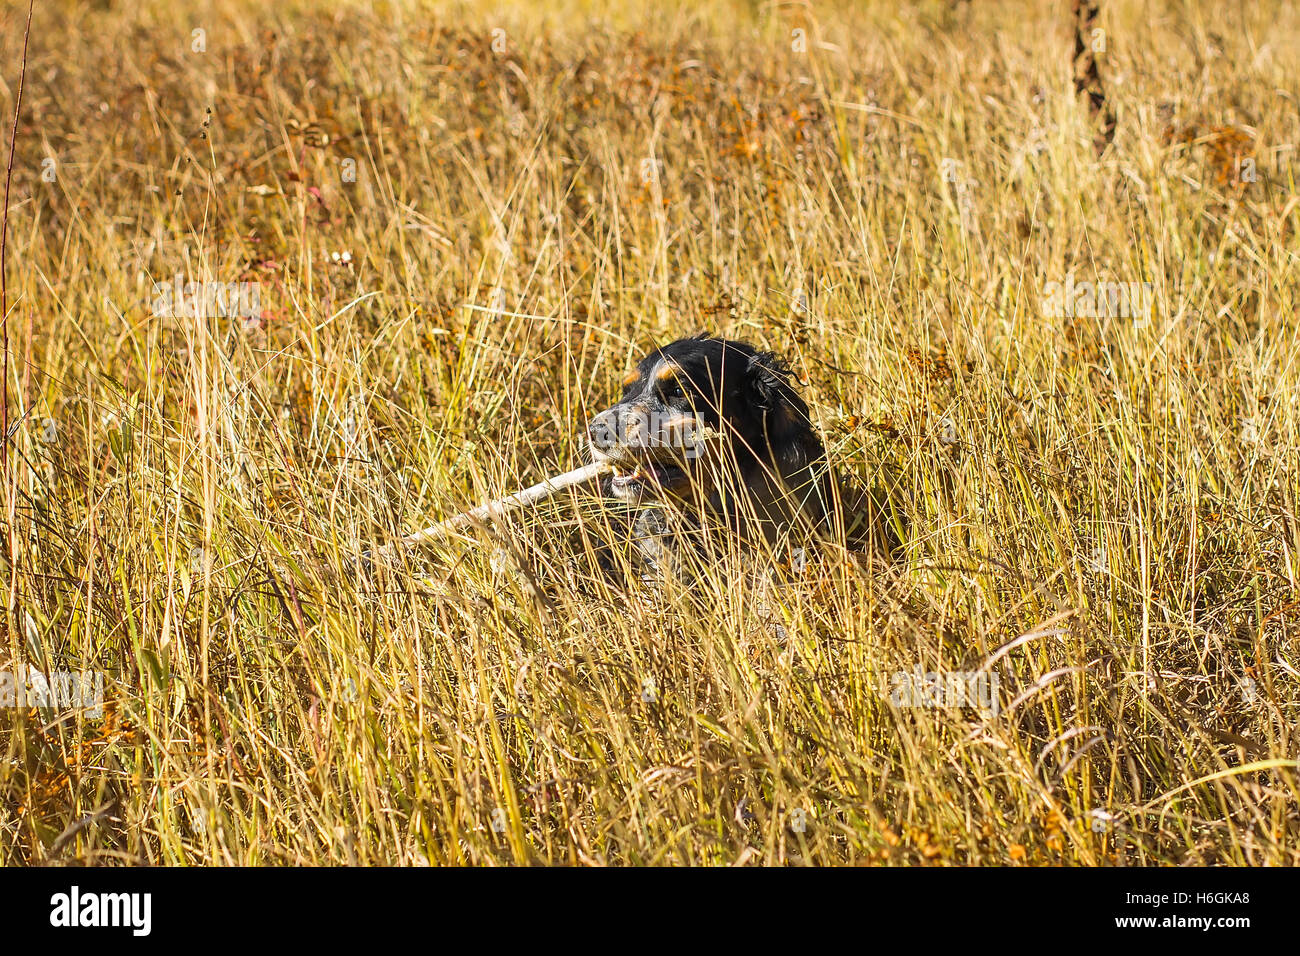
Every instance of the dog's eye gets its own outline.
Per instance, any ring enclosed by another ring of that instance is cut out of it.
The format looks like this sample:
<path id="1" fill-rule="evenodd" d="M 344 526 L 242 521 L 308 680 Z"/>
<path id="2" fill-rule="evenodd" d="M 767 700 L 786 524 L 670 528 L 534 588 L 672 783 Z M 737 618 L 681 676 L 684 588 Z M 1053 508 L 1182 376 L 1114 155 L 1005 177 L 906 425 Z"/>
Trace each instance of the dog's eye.
<path id="1" fill-rule="evenodd" d="M 673 381 L 664 384 L 661 388 L 661 394 L 664 399 L 677 399 L 685 397 L 685 392 L 679 382 Z"/>

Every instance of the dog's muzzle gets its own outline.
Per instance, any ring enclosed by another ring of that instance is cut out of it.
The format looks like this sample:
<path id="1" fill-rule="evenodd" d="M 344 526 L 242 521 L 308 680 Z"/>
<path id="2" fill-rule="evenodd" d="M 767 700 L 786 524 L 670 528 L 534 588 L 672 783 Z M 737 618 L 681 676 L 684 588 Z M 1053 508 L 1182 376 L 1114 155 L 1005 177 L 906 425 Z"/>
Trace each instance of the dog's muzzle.
<path id="1" fill-rule="evenodd" d="M 615 471 L 609 487 L 613 496 L 632 501 L 683 491 L 690 483 L 690 466 L 701 454 L 697 438 L 701 425 L 694 415 L 674 411 L 658 413 L 637 405 L 617 405 L 593 417 L 589 424 L 588 432 L 594 459 L 608 461 Z"/>

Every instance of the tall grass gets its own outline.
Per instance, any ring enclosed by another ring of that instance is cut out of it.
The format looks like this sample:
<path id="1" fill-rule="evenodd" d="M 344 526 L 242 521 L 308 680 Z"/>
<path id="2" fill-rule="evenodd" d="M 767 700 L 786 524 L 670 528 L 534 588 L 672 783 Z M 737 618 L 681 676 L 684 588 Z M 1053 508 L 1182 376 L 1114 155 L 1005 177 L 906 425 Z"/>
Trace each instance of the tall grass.
<path id="1" fill-rule="evenodd" d="M 99 669 L 110 676 L 103 718 L 40 708 L 0 710 L 0 863 L 631 863 L 1298 864 L 1300 713 L 1297 300 L 1300 15 L 1288 3 L 1105 3 L 1097 63 L 1118 128 L 1099 159 L 1089 107 L 1074 90 L 1066 2 L 826 4 L 377 4 L 150 3 L 36 5 L 9 220 L 10 381 L 16 560 L 0 568 L 18 603 L 0 648 L 0 671 Z M 701 329 L 755 342 L 790 358 L 838 467 L 883 490 L 909 533 L 900 559 L 871 567 L 832 547 L 779 575 L 736 553 L 692 587 L 611 584 L 593 565 L 600 503 L 577 495 L 358 578 L 349 559 L 370 546 L 584 461 L 583 422 L 612 399 L 629 364 L 650 346 Z M 1052 314 L 1044 290 L 1066 280 L 1151 283 L 1150 318 Z M 1000 710 L 899 705 L 898 672 L 996 673 Z M 258 282 L 258 316 L 157 310 L 154 283 Z M 25 9 L 0 13 L 0 115 L 11 116 Z"/>

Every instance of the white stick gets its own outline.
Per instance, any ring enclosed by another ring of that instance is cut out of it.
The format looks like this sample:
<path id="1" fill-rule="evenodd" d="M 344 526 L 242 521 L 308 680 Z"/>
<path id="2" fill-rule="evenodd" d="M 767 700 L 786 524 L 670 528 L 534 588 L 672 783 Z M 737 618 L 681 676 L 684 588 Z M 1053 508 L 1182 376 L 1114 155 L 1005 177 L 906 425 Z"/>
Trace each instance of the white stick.
<path id="1" fill-rule="evenodd" d="M 423 530 L 407 535 L 396 545 L 378 549 L 378 555 L 390 552 L 397 546 L 412 546 L 443 540 L 455 533 L 550 497 L 570 487 L 593 479 L 611 470 L 611 465 L 604 461 L 598 461 L 546 480 L 506 497 L 489 502 L 444 520 Z"/>
<path id="2" fill-rule="evenodd" d="M 447 519 L 420 531 L 407 535 L 395 544 L 377 548 L 372 557 L 386 557 L 399 548 L 441 541 L 458 532 L 545 499 L 573 486 L 592 480 L 613 470 L 613 463 L 609 460 L 600 460 L 549 479 L 506 497 L 489 502 Z M 689 431 L 680 447 L 648 448 L 656 453 L 652 458 L 671 459 L 682 454 L 691 459 L 705 453 L 717 455 L 723 435 L 711 429 L 700 427 Z"/>

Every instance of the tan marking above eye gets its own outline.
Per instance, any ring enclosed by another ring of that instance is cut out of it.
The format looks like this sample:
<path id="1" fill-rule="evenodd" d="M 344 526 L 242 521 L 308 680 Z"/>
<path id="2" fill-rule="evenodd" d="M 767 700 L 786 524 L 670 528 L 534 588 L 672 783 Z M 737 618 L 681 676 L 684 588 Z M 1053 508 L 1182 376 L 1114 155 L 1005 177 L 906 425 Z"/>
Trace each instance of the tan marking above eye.
<path id="1" fill-rule="evenodd" d="M 655 379 L 660 382 L 676 378 L 679 372 L 679 368 L 674 364 L 665 362 L 655 374 Z"/>
<path id="2" fill-rule="evenodd" d="M 634 369 L 626 375 L 622 381 L 622 386 L 627 387 L 633 385 L 641 378 L 641 374 L 638 370 Z"/>

